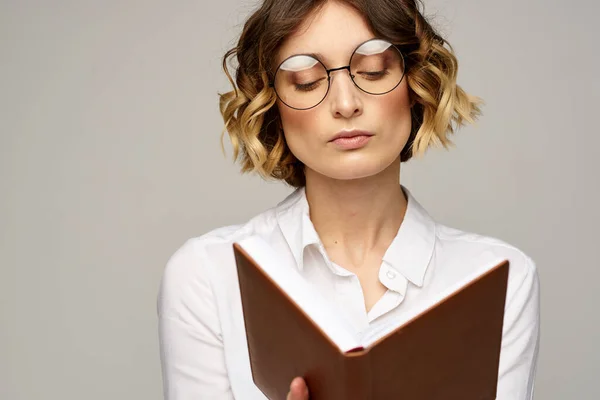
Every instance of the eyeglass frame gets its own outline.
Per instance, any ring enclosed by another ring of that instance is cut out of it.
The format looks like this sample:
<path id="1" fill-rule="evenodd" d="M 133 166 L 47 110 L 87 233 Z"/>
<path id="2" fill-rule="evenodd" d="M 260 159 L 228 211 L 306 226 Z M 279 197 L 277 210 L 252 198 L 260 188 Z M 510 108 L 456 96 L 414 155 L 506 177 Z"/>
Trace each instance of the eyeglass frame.
<path id="1" fill-rule="evenodd" d="M 371 95 L 383 95 L 392 91 L 398 87 L 403 80 L 406 73 L 406 64 L 404 56 L 402 52 L 397 45 L 385 39 L 375 37 L 360 43 L 353 51 L 350 57 L 348 65 L 340 67 L 328 69 L 322 61 L 312 54 L 303 53 L 291 55 L 282 61 L 275 70 L 273 81 L 269 81 L 269 87 L 273 88 L 277 96 L 283 104 L 293 109 L 302 111 L 311 109 L 318 106 L 320 104 L 326 99 L 331 87 L 331 72 L 346 69 L 354 85 L 360 90 Z M 298 108 L 288 105 L 279 95 L 275 86 L 275 79 L 280 68 L 286 61 L 297 56 L 307 56 L 314 59 L 322 65 L 327 74 L 328 87 L 326 92 L 322 99 L 315 105 L 307 108 Z M 351 74 L 350 66 L 353 58 L 359 48 L 365 44 L 374 40 L 380 40 L 391 44 L 399 54 L 402 61 L 403 70 L 401 78 L 393 88 L 383 93 L 374 93 L 368 92 L 360 87 L 354 80 L 355 75 Z"/>

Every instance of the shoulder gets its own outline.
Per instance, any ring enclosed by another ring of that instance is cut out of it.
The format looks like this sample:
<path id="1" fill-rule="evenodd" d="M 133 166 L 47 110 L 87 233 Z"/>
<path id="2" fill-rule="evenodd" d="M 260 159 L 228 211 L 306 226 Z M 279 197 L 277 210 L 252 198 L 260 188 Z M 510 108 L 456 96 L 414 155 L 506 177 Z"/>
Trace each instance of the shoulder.
<path id="1" fill-rule="evenodd" d="M 243 224 L 230 225 L 217 228 L 198 236 L 187 239 L 169 257 L 163 270 L 159 291 L 158 302 L 159 312 L 164 312 L 168 309 L 180 308 L 182 302 L 190 301 L 190 296 L 194 296 L 194 302 L 208 301 L 214 294 L 215 288 L 215 282 L 220 281 L 226 276 L 234 273 L 233 253 L 233 244 L 246 237 L 254 235 L 266 235 L 277 228 L 274 207 L 257 215 Z"/>
<path id="2" fill-rule="evenodd" d="M 480 254 L 488 254 L 491 256 L 504 257 L 515 263 L 522 265 L 526 268 L 535 268 L 535 263 L 526 253 L 517 247 L 501 239 L 476 233 L 463 231 L 440 224 L 436 224 L 436 240 L 440 246 L 465 254 L 475 255 Z"/>
<path id="3" fill-rule="evenodd" d="M 203 260 L 209 262 L 211 257 L 219 256 L 215 252 L 221 251 L 227 247 L 231 247 L 235 242 L 252 235 L 267 235 L 278 227 L 275 212 L 275 208 L 271 208 L 258 214 L 246 222 L 241 224 L 229 225 L 217 228 L 198 236 L 187 239 L 173 254 L 169 259 L 165 269 L 165 273 L 172 273 L 183 272 L 188 269 L 198 270 L 203 267 L 197 263 Z"/>
<path id="4" fill-rule="evenodd" d="M 525 296 L 537 295 L 539 290 L 539 280 L 537 267 L 535 261 L 521 249 L 501 239 L 470 232 L 463 231 L 436 223 L 436 254 L 440 255 L 443 265 L 447 259 L 449 265 L 457 267 L 461 264 L 469 264 L 472 268 L 477 264 L 482 264 L 489 261 L 504 259 L 509 260 L 509 278 L 507 296 L 508 302 L 518 293 Z"/>

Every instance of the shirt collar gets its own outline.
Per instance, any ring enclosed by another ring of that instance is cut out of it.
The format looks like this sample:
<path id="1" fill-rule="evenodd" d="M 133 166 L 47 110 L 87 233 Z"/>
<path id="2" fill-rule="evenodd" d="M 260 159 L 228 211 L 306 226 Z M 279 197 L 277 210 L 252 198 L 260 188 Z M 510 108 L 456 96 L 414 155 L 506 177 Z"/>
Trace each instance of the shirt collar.
<path id="1" fill-rule="evenodd" d="M 304 264 L 303 259 L 304 249 L 311 244 L 317 244 L 321 242 L 315 230 L 309 215 L 309 206 L 306 197 L 304 187 L 298 188 L 277 205 L 276 210 L 276 215 L 279 226 L 296 262 L 298 268 L 301 272 Z"/>
<path id="2" fill-rule="evenodd" d="M 431 258 L 433 254 L 436 234 L 436 226 L 435 222 L 421 205 L 417 202 L 408 189 L 401 186 L 408 199 L 407 209 L 404 218 L 396 236 L 391 243 L 383 257 L 383 261 L 414 284 L 420 287 L 423 285 L 424 277 Z M 299 270 L 303 270 L 303 259 L 304 249 L 311 244 L 321 244 L 320 240 L 309 216 L 309 207 L 305 193 L 305 188 L 298 188 L 277 205 L 276 214 L 279 226 L 297 264 Z"/>

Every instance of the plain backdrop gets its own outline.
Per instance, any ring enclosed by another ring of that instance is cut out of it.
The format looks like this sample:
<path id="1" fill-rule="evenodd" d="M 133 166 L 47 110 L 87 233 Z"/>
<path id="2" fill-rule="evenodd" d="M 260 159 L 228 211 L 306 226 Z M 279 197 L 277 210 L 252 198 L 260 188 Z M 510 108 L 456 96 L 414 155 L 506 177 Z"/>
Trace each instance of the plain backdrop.
<path id="1" fill-rule="evenodd" d="M 5 1 L 0 4 L 0 394 L 2 400 L 55 400 L 158 399 L 162 398 L 157 336 L 156 295 L 163 268 L 170 255 L 187 239 L 220 226 L 243 222 L 281 200 L 291 188 L 239 173 L 227 144 L 225 157 L 219 145 L 223 122 L 218 110 L 218 93 L 231 90 L 221 68 L 221 56 L 238 38 L 244 19 L 258 3 L 246 0 L 196 1 Z M 599 3 L 595 1 L 513 0 L 426 0 L 425 12 L 455 48 L 459 61 L 459 85 L 487 101 L 480 122 L 457 133 L 452 151 L 436 150 L 403 166 L 402 181 L 437 220 L 457 228 L 498 237 L 521 248 L 537 262 L 541 281 L 541 344 L 535 399 L 599 399 L 597 367 L 600 363 L 597 341 L 600 337 L 598 248 L 600 147 L 598 120 L 600 104 Z"/>

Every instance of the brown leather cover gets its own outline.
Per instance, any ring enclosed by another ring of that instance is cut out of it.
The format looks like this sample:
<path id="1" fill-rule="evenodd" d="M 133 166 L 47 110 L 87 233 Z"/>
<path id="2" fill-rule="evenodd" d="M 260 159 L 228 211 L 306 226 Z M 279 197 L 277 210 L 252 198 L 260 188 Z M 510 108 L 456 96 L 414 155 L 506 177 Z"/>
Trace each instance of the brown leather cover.
<path id="1" fill-rule="evenodd" d="M 430 308 L 365 349 L 357 349 L 344 354 L 299 307 L 256 265 L 252 259 L 238 244 L 234 245 L 251 367 L 255 384 L 270 400 L 285 400 L 293 377 L 302 376 L 307 381 L 311 400 L 369 400 L 400 399 L 423 400 L 491 400 L 496 398 L 496 392 L 509 262 L 504 261 L 437 305 Z"/>

